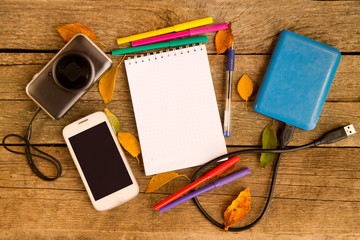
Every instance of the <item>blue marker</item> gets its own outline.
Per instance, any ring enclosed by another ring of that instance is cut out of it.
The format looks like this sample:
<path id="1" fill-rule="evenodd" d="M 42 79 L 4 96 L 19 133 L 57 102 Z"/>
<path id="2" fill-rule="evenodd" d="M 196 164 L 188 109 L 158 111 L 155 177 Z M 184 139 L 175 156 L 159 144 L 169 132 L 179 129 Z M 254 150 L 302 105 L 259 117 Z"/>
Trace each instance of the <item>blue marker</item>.
<path id="1" fill-rule="evenodd" d="M 233 43 L 231 48 L 227 49 L 227 58 L 226 79 L 226 103 L 224 115 L 224 136 L 226 137 L 230 137 L 230 128 L 231 110 L 231 106 L 232 86 L 232 78 L 234 69 L 235 57 L 234 43 Z"/>

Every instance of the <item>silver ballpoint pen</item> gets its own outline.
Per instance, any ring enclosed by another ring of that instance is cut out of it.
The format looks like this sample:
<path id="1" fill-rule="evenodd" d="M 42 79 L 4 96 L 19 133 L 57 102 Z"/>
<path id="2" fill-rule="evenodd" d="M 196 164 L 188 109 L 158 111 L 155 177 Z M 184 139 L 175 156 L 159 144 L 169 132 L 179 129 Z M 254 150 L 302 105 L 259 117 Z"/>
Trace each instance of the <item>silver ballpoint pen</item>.
<path id="1" fill-rule="evenodd" d="M 230 137 L 230 128 L 231 110 L 231 106 L 232 86 L 232 80 L 234 68 L 235 56 L 234 43 L 233 41 L 232 47 L 228 49 L 227 50 L 227 57 L 226 78 L 226 100 L 225 98 L 226 103 L 224 115 L 224 136 L 226 137 Z"/>

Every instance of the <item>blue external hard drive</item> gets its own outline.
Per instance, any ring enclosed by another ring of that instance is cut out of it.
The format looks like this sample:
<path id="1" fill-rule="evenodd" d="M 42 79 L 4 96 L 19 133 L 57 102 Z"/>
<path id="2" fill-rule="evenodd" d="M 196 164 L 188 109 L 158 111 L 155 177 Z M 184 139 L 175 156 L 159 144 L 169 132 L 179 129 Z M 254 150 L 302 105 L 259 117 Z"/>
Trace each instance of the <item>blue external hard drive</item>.
<path id="1" fill-rule="evenodd" d="M 341 57 L 340 51 L 332 47 L 297 34 L 287 30 L 283 30 L 280 34 L 261 85 L 254 104 L 254 111 L 284 122 L 302 129 L 309 130 L 313 129 L 316 125 Z"/>

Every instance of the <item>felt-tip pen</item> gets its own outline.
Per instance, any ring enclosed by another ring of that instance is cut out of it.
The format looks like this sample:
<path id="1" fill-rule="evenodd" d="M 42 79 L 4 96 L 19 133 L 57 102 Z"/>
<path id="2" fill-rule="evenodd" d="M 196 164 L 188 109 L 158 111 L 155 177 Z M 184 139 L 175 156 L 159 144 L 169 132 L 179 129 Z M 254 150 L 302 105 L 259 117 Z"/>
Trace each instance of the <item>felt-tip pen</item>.
<path id="1" fill-rule="evenodd" d="M 205 174 L 204 176 L 193 182 L 184 188 L 182 189 L 155 205 L 154 206 L 154 210 L 158 210 L 166 205 L 179 198 L 188 192 L 206 181 L 210 180 L 211 179 L 220 173 L 224 171 L 233 165 L 240 161 L 240 157 L 236 155 L 221 164 Z"/>
<path id="2" fill-rule="evenodd" d="M 205 33 L 217 31 L 229 28 L 227 23 L 220 23 L 222 24 L 218 24 L 207 26 L 196 28 L 191 29 L 179 32 L 162 35 L 144 39 L 133 41 L 131 43 L 133 47 L 138 46 L 155 43 L 183 37 L 198 35 Z"/>
<path id="3" fill-rule="evenodd" d="M 118 55 L 132 53 L 156 49 L 170 47 L 176 47 L 185 45 L 189 45 L 199 43 L 207 42 L 208 40 L 208 36 L 204 35 L 206 36 L 199 36 L 173 40 L 145 45 L 138 46 L 134 47 L 118 49 L 112 51 L 112 56 Z"/>
<path id="4" fill-rule="evenodd" d="M 222 178 L 206 186 L 188 194 L 178 199 L 159 209 L 161 213 L 167 210 L 195 197 L 212 189 L 217 188 L 233 181 L 250 173 L 250 169 L 248 167 L 237 172 Z"/>
<path id="5" fill-rule="evenodd" d="M 142 39 L 148 38 L 165 34 L 173 32 L 177 32 L 205 25 L 210 24 L 214 21 L 213 20 L 211 16 L 206 18 L 200 19 L 175 25 L 170 27 L 160 29 L 153 31 L 138 34 L 126 37 L 120 38 L 117 39 L 117 43 L 120 44 L 137 40 Z"/>

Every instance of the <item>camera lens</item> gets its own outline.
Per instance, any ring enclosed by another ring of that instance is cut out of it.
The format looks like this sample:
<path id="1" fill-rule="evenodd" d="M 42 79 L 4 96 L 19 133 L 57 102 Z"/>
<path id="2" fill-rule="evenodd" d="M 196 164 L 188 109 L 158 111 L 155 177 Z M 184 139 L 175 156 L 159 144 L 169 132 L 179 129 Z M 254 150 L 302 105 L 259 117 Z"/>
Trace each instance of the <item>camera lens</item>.
<path id="1" fill-rule="evenodd" d="M 80 91 L 84 90 L 90 86 L 93 80 L 94 76 L 94 67 L 91 61 L 88 56 L 82 53 L 78 52 L 67 52 L 59 57 L 57 61 L 54 63 L 53 70 L 53 76 L 56 84 L 62 88 L 66 90 L 73 91 Z"/>

